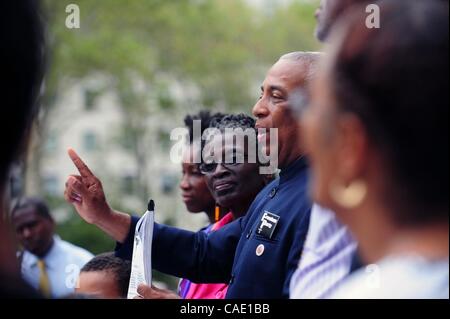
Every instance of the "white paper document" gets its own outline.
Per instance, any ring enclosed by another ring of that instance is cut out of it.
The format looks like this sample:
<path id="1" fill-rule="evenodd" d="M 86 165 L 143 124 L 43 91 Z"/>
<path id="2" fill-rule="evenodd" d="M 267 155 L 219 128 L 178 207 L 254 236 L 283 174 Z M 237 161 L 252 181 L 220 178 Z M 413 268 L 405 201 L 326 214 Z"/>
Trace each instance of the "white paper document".
<path id="1" fill-rule="evenodd" d="M 154 221 L 154 204 L 153 200 L 150 200 L 147 211 L 139 220 L 136 226 L 135 231 L 132 260 L 130 281 L 129 284 L 127 298 L 132 299 L 138 295 L 137 289 L 140 284 L 143 284 L 151 286 L 152 278 L 152 265 L 151 261 L 152 249 L 152 244 Z"/>

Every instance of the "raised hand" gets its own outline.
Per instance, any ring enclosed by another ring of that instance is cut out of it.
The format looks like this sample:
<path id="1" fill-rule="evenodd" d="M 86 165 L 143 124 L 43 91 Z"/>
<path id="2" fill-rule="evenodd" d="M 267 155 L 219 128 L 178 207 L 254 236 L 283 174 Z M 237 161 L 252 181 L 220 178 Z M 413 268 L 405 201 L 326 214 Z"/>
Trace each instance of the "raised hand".
<path id="1" fill-rule="evenodd" d="M 95 224 L 104 219 L 111 214 L 111 209 L 106 200 L 101 181 L 96 177 L 74 150 L 70 148 L 68 151 L 69 156 L 78 170 L 80 175 L 70 175 L 66 182 L 64 196 L 66 200 L 73 205 L 80 216 L 88 223 Z"/>

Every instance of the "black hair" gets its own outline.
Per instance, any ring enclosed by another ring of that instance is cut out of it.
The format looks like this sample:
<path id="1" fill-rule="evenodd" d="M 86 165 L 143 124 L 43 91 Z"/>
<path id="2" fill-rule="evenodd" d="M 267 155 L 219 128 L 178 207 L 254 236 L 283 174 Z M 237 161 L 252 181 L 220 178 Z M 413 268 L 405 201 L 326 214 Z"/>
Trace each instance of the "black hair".
<path id="1" fill-rule="evenodd" d="M 128 288 L 131 272 L 131 263 L 129 260 L 125 260 L 115 256 L 113 252 L 108 252 L 96 256 L 87 263 L 82 267 L 81 272 L 108 271 L 112 273 L 115 277 L 119 290 L 120 294 L 123 298 L 127 297 Z"/>
<path id="2" fill-rule="evenodd" d="M 196 114 L 188 115 L 184 118 L 184 122 L 189 131 L 189 143 L 192 144 L 194 140 L 194 133 L 193 131 L 194 121 L 201 121 L 201 127 L 200 138 L 206 129 L 210 127 L 210 125 L 213 120 L 220 119 L 225 116 L 225 115 L 221 113 L 217 113 L 211 114 L 211 112 L 206 110 L 203 110 Z"/>
<path id="3" fill-rule="evenodd" d="M 449 162 L 448 146 L 449 142 L 448 122 L 449 104 L 448 88 L 449 84 L 449 6 L 447 1 L 424 0 L 405 0 L 387 1 L 383 0 L 376 3 L 380 6 L 380 19 L 381 27 L 372 29 L 365 27 L 365 16 L 360 12 L 344 16 L 347 23 L 342 25 L 344 31 L 337 39 L 330 66 L 331 88 L 340 111 L 353 113 L 361 120 L 371 141 L 380 151 L 384 160 L 386 175 L 392 179 L 385 196 L 387 201 L 398 214 L 393 217 L 400 223 L 418 223 L 448 220 Z"/>
<path id="4" fill-rule="evenodd" d="M 45 63 L 44 52 L 44 30 L 39 11 L 38 0 L 22 0 L 18 1 L 0 1 L 0 56 L 2 84 L 0 90 L 1 101 L 0 116 L 0 126 L 7 134 L 2 135 L 1 143 L 3 152 L 0 158 L 0 179 L 2 187 L 11 164 L 23 151 L 32 121 L 37 112 L 37 98 L 40 92 Z"/>
<path id="5" fill-rule="evenodd" d="M 20 199 L 19 199 L 13 208 L 11 213 L 11 217 L 14 217 L 14 214 L 21 210 L 30 209 L 34 209 L 37 214 L 46 219 L 53 221 L 49 208 L 45 201 L 39 198 L 35 197 L 25 197 Z"/>
<path id="6" fill-rule="evenodd" d="M 245 114 L 242 113 L 238 114 L 234 114 L 226 115 L 221 118 L 213 118 L 210 124 L 210 128 L 216 128 L 222 130 L 228 128 L 242 128 L 243 130 L 248 129 L 255 129 L 255 123 L 256 123 L 255 119 Z"/>
<path id="7" fill-rule="evenodd" d="M 242 129 L 244 132 L 249 130 L 253 130 L 257 149 L 258 152 L 262 150 L 259 149 L 259 144 L 257 139 L 256 120 L 253 118 L 243 113 L 233 114 L 227 115 L 221 118 L 217 118 L 212 120 L 210 125 L 210 129 L 218 129 L 222 133 L 226 133 L 226 129 Z M 203 142 L 203 147 L 206 145 L 207 141 L 205 140 L 201 142 Z M 247 134 L 244 138 L 248 140 Z"/>
<path id="8" fill-rule="evenodd" d="M 242 113 L 234 114 L 226 115 L 221 118 L 213 118 L 210 124 L 210 129 L 218 129 L 222 133 L 224 133 L 226 129 L 234 129 L 239 128 L 245 131 L 249 129 L 254 130 L 256 138 L 256 130 L 255 126 L 256 122 L 254 118 Z M 202 142 L 203 148 L 206 144 L 206 140 L 203 140 Z M 255 140 L 258 146 L 257 139 Z"/>

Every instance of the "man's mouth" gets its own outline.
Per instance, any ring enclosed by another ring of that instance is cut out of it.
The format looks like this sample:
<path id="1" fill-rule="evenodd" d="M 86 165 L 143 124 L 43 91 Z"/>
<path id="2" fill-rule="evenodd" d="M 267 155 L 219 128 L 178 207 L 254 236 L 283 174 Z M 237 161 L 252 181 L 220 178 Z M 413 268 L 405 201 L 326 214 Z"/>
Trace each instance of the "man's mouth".
<path id="1" fill-rule="evenodd" d="M 236 184 L 232 182 L 227 181 L 225 182 L 218 182 L 215 184 L 214 185 L 214 190 L 217 192 L 222 192 L 234 188 Z"/>
<path id="2" fill-rule="evenodd" d="M 270 135 L 270 129 L 260 129 L 262 130 L 258 130 L 257 139 L 259 144 L 264 148 L 269 148 L 270 146 L 271 140 Z"/>
<path id="3" fill-rule="evenodd" d="M 257 129 L 257 138 L 258 142 L 262 142 L 267 141 L 270 135 L 271 134 L 267 134 L 270 132 L 270 128 L 263 127 L 257 124 L 256 124 L 255 128 Z"/>
<path id="4" fill-rule="evenodd" d="M 184 202 L 188 202 L 193 200 L 193 196 L 188 194 L 182 194 L 182 198 Z"/>
<path id="5" fill-rule="evenodd" d="M 257 136 L 258 141 L 259 143 L 264 142 L 267 138 L 267 133 L 259 132 Z"/>

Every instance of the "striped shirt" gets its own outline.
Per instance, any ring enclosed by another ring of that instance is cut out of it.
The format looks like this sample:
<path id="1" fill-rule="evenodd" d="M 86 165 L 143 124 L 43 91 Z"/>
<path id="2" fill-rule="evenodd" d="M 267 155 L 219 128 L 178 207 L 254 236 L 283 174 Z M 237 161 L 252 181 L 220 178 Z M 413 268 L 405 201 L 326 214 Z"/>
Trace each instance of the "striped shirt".
<path id="1" fill-rule="evenodd" d="M 342 225 L 336 218 L 334 213 L 319 206 L 314 203 L 311 213 L 309 229 L 302 255 L 299 262 L 299 266 L 292 277 L 290 285 L 290 299 L 310 299 L 325 298 L 336 289 L 345 277 L 350 273 L 352 265 L 353 257 L 356 252 L 357 245 L 346 226 Z"/>

